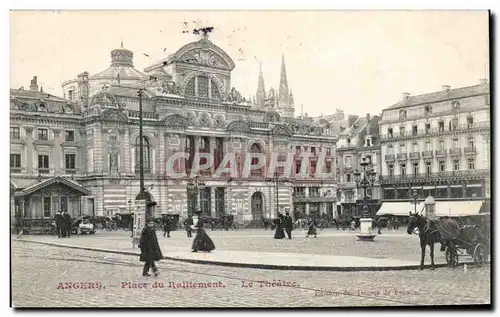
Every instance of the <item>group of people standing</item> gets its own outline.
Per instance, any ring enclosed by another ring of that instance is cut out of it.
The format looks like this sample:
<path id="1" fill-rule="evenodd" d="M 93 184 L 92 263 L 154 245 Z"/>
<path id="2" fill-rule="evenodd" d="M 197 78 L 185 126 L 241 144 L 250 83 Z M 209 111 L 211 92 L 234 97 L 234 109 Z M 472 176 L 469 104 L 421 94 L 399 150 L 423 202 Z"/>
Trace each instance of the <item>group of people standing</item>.
<path id="1" fill-rule="evenodd" d="M 293 221 L 288 211 L 284 216 L 280 213 L 278 213 L 278 218 L 274 222 L 276 229 L 274 237 L 276 239 L 281 239 L 285 238 L 285 231 L 289 239 L 293 238 L 292 237 L 291 233 L 293 229 Z M 315 238 L 317 237 L 316 224 L 315 220 L 310 217 L 308 224 L 308 231 L 306 237 L 308 237 L 313 234 Z"/>
<path id="2" fill-rule="evenodd" d="M 71 235 L 72 228 L 71 217 L 67 211 L 63 213 L 60 212 L 62 211 L 58 211 L 54 217 L 54 220 L 58 237 L 59 238 L 64 238 L 68 237 L 68 239 Z"/>
<path id="3" fill-rule="evenodd" d="M 289 239 L 293 238 L 291 236 L 291 235 L 293 228 L 293 221 L 291 216 L 290 215 L 287 211 L 284 217 L 282 213 L 278 213 L 278 217 L 279 218 L 275 219 L 275 223 L 276 229 L 274 237 L 276 239 L 281 239 L 285 238 L 285 231 Z"/>

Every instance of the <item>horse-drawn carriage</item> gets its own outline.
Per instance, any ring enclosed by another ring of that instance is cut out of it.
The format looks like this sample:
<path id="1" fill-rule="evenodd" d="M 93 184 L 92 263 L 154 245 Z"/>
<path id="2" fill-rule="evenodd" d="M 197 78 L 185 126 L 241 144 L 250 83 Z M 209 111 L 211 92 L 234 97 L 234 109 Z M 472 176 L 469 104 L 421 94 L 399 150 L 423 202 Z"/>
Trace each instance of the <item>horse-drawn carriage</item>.
<path id="1" fill-rule="evenodd" d="M 489 215 L 488 213 L 471 216 L 465 225 L 458 225 L 464 221 L 458 221 L 449 217 L 443 217 L 440 219 L 430 219 L 418 213 L 410 213 L 410 218 L 407 229 L 408 234 L 418 234 L 420 239 L 421 253 L 421 269 L 424 268 L 425 249 L 428 244 L 430 248 L 431 264 L 431 268 L 434 268 L 434 243 L 441 243 L 441 251 L 445 252 L 446 261 L 449 267 L 454 267 L 459 264 L 459 256 L 471 256 L 475 264 L 480 266 L 488 261 L 490 252 L 490 232 Z"/>
<path id="2" fill-rule="evenodd" d="M 452 238 L 442 242 L 445 253 L 447 264 L 452 267 L 458 265 L 460 256 L 472 256 L 474 264 L 481 266 L 488 261 L 490 253 L 490 223 L 485 219 L 489 219 L 490 214 L 478 214 L 480 215 L 467 217 L 467 221 L 461 221 L 467 223 L 460 227 L 460 232 L 459 237 Z"/>
<path id="3" fill-rule="evenodd" d="M 226 230 L 226 231 L 230 229 L 233 230 L 237 230 L 239 229 L 239 225 L 234 221 L 234 215 L 224 215 L 219 218 L 210 218 L 210 221 L 207 222 L 211 224 L 211 229 L 214 230 Z"/>

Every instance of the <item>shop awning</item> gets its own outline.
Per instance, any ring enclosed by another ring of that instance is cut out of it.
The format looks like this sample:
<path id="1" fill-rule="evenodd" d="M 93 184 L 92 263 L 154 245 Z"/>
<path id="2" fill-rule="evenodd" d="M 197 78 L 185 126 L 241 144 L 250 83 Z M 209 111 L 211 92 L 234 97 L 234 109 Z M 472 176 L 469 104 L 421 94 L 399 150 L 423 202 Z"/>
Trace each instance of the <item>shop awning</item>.
<path id="1" fill-rule="evenodd" d="M 479 214 L 484 201 L 480 200 L 476 200 L 472 201 L 440 201 L 436 202 L 436 216 L 441 217 L 447 216 L 450 217 L 456 217 L 471 216 Z M 378 216 L 386 215 L 403 216 L 409 216 L 409 211 L 414 212 L 414 205 L 409 202 L 384 202 L 376 214 Z M 423 202 L 417 204 L 417 212 L 425 214 L 425 210 Z"/>
<path id="2" fill-rule="evenodd" d="M 436 216 L 441 217 L 446 216 L 450 217 L 454 217 L 471 216 L 479 214 L 479 213 L 484 202 L 483 200 L 476 200 L 472 201 L 458 201 L 436 202 Z"/>
<path id="3" fill-rule="evenodd" d="M 414 212 L 415 207 L 412 203 L 408 202 L 384 202 L 381 207 L 376 214 L 378 216 L 386 215 L 403 216 L 409 216 L 409 211 Z M 421 203 L 417 204 L 417 212 L 423 212 L 424 205 L 421 201 Z"/>

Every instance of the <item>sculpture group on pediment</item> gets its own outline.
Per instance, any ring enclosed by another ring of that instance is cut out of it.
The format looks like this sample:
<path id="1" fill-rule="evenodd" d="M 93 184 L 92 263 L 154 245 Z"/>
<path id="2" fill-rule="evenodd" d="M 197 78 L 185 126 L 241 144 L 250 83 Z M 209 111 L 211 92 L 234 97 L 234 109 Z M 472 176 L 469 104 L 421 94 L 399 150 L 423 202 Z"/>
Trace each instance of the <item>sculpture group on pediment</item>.
<path id="1" fill-rule="evenodd" d="M 182 61 L 188 63 L 204 65 L 214 67 L 222 66 L 226 66 L 224 62 L 215 54 L 209 50 L 196 49 L 198 50 L 192 50 L 187 53 L 183 55 Z"/>
<path id="2" fill-rule="evenodd" d="M 26 111 L 35 112 L 37 111 L 37 107 L 36 104 L 32 103 L 25 102 L 21 102 L 19 105 L 19 110 Z"/>
<path id="3" fill-rule="evenodd" d="M 179 95 L 181 94 L 180 88 L 174 81 L 170 80 L 171 81 L 166 81 L 162 83 L 162 93 L 166 94 L 170 94 Z"/>
<path id="4" fill-rule="evenodd" d="M 62 111 L 63 113 L 72 114 L 74 112 L 74 108 L 72 104 L 70 103 L 67 104 L 62 107 Z"/>
<path id="5" fill-rule="evenodd" d="M 240 92 L 233 87 L 227 95 L 226 97 L 227 101 L 235 103 L 238 103 L 246 101 L 246 99 L 242 96 Z"/>

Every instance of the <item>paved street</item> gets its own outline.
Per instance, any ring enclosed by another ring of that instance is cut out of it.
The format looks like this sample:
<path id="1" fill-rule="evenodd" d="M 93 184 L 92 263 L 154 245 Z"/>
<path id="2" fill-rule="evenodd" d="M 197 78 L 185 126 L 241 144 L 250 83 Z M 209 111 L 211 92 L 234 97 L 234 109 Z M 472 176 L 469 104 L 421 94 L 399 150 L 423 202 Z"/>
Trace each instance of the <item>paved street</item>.
<path id="1" fill-rule="evenodd" d="M 73 306 L 96 307 L 148 307 L 152 306 L 173 307 L 264 307 L 353 306 L 376 305 L 383 306 L 490 303 L 490 266 L 481 268 L 469 267 L 465 274 L 462 268 L 453 269 L 443 268 L 433 271 L 425 270 L 374 272 L 313 272 L 260 270 L 189 264 L 177 262 L 161 261 L 159 265 L 162 274 L 158 277 L 140 277 L 141 265 L 137 257 L 70 249 L 12 241 L 12 271 L 13 303 L 15 307 L 62 307 Z M 190 283 L 207 283 L 204 288 L 180 288 Z M 143 286 L 137 283 L 148 283 L 146 288 L 128 288 L 128 285 Z M 152 288 L 154 281 L 163 283 L 164 288 Z M 79 289 L 62 289 L 68 287 L 67 283 Z M 86 283 L 82 285 L 74 285 L 78 282 Z"/>
<path id="2" fill-rule="evenodd" d="M 274 232 L 256 229 L 247 229 L 236 231 L 216 231 L 206 230 L 215 243 L 217 250 L 234 251 L 271 252 L 289 253 L 326 254 L 346 256 L 354 256 L 381 259 L 392 259 L 410 261 L 420 264 L 420 248 L 417 235 L 408 235 L 403 229 L 395 232 L 384 231 L 382 235 L 377 236 L 374 242 L 362 242 L 357 239 L 354 232 L 331 229 L 320 231 L 317 238 L 305 238 L 305 230 L 293 230 L 291 240 L 286 239 L 280 240 L 273 239 Z M 37 241 L 53 242 L 81 246 L 89 246 L 107 249 L 128 250 L 134 250 L 131 245 L 130 232 L 119 231 L 115 232 L 98 231 L 95 236 L 73 236 L 69 239 L 59 239 L 53 236 L 25 236 L 25 239 L 33 239 Z M 161 231 L 157 232 L 161 247 L 166 256 L 169 252 L 175 252 L 190 251 L 192 239 L 188 240 L 185 231 L 174 231 L 171 238 L 163 238 Z M 444 252 L 439 251 L 440 244 L 435 245 L 435 263 L 445 263 Z M 430 264 L 429 249 L 426 250 L 426 263 Z"/>

